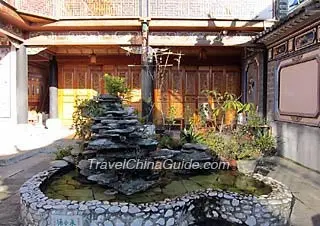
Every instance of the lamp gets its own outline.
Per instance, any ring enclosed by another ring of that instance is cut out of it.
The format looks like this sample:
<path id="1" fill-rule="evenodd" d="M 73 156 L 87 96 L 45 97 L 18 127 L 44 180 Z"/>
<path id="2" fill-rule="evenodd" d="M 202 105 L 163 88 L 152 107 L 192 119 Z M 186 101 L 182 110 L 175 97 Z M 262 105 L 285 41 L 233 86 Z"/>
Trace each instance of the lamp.
<path id="1" fill-rule="evenodd" d="M 90 63 L 92 64 L 96 64 L 96 54 L 93 52 L 90 56 Z"/>

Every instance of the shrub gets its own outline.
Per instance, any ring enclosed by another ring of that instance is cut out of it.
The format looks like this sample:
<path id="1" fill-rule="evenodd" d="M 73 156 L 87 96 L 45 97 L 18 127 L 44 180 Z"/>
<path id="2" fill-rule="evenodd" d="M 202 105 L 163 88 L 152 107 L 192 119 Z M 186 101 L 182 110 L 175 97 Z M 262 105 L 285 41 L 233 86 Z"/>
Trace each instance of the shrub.
<path id="1" fill-rule="evenodd" d="M 62 160 L 64 157 L 72 155 L 71 154 L 71 150 L 72 152 L 73 148 L 72 146 L 68 146 L 66 147 L 59 147 L 57 148 L 57 152 L 53 153 L 55 154 L 55 160 Z"/>
<path id="2" fill-rule="evenodd" d="M 122 97 L 128 93 L 129 91 L 129 89 L 127 88 L 125 79 L 121 77 L 117 76 L 112 76 L 108 74 L 104 75 L 105 85 L 106 92 L 110 94 L 111 95 L 118 96 L 122 96 Z"/>
<path id="3" fill-rule="evenodd" d="M 269 134 L 261 134 L 258 136 L 253 135 L 243 128 L 234 131 L 229 135 L 213 132 L 208 133 L 202 143 L 208 146 L 216 153 L 220 156 L 224 157 L 228 159 L 234 159 L 238 160 L 243 159 L 255 159 L 262 155 L 268 155 L 272 154 L 276 147 L 276 138 Z"/>
<path id="4" fill-rule="evenodd" d="M 99 116 L 101 114 L 101 110 L 98 105 L 98 102 L 93 99 L 76 99 L 75 104 L 75 111 L 74 111 L 72 116 L 73 120 L 73 126 L 76 131 L 75 133 L 75 137 L 76 137 L 83 141 L 89 140 L 91 138 L 91 134 L 92 118 Z"/>
<path id="5" fill-rule="evenodd" d="M 272 154 L 272 153 L 275 149 L 277 145 L 277 141 L 276 138 L 269 133 L 264 133 L 266 134 L 261 134 L 261 135 L 256 137 L 255 140 L 255 146 L 259 148 L 263 154 L 267 155 Z"/>
<path id="6" fill-rule="evenodd" d="M 202 143 L 204 140 L 203 136 L 199 133 L 194 130 L 193 127 L 188 128 L 190 129 L 185 128 L 181 131 L 180 136 L 180 140 L 182 144 L 189 143 Z"/>
<path id="7" fill-rule="evenodd" d="M 161 136 L 159 140 L 159 145 L 157 145 L 161 148 L 175 149 L 179 149 L 181 146 L 181 144 L 179 140 L 176 140 L 170 136 L 166 135 L 162 136 Z"/>

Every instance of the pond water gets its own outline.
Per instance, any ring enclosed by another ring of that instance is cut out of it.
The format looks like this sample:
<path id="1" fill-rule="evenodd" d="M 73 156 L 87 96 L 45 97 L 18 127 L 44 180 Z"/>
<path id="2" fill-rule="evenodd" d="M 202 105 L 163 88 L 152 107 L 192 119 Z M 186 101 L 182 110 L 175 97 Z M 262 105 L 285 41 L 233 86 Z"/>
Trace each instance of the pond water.
<path id="1" fill-rule="evenodd" d="M 219 171 L 215 173 L 207 175 L 189 176 L 183 176 L 179 177 L 174 175 L 167 175 L 163 184 L 163 186 L 154 187 L 144 192 L 134 194 L 129 196 L 118 194 L 105 193 L 108 188 L 95 184 L 80 183 L 78 179 L 78 173 L 75 171 L 71 171 L 66 173 L 53 176 L 51 181 L 43 188 L 44 192 L 49 198 L 56 199 L 62 199 L 82 201 L 96 200 L 109 201 L 128 202 L 137 204 L 161 201 L 167 198 L 171 199 L 185 194 L 189 192 L 200 190 L 204 190 L 209 188 L 218 189 L 245 194 L 251 194 L 256 196 L 269 194 L 272 190 L 271 187 L 255 179 L 235 171 Z"/>

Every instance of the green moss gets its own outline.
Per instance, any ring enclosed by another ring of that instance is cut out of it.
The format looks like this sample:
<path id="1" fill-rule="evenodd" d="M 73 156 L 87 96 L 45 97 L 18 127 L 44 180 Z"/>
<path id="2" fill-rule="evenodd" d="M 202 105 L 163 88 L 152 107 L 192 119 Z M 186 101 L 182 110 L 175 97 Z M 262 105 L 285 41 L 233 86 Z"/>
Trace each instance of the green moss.
<path id="1" fill-rule="evenodd" d="M 62 176 L 57 176 L 54 180 L 48 187 L 45 192 L 49 198 L 54 198 L 65 199 L 84 201 L 95 199 L 105 201 L 119 201 L 137 203 L 143 203 L 160 201 L 169 198 L 174 198 L 193 191 L 210 188 L 218 189 L 245 194 L 260 195 L 271 193 L 271 188 L 263 183 L 245 175 L 232 171 L 220 171 L 209 175 L 200 175 L 187 178 L 186 177 L 182 178 L 169 174 L 167 175 L 168 181 L 173 180 L 162 189 L 159 187 L 151 188 L 150 190 L 129 196 L 118 194 L 114 196 L 106 196 L 104 193 L 106 189 L 98 185 L 83 185 L 73 179 L 75 173 L 71 172 Z"/>
<path id="2" fill-rule="evenodd" d="M 67 184 L 60 184 L 62 185 L 57 185 L 52 187 L 52 190 L 57 191 L 73 190 L 75 189 L 75 186 Z"/>
<path id="3" fill-rule="evenodd" d="M 182 182 L 185 188 L 188 192 L 190 192 L 202 189 L 202 187 L 197 183 L 191 180 L 182 180 Z"/>

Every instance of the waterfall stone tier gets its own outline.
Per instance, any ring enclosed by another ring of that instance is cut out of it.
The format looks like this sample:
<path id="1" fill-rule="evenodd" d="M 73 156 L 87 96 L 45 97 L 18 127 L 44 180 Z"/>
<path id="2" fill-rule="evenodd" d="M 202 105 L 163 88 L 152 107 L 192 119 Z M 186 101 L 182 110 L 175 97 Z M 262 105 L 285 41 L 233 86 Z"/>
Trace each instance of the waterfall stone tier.
<path id="1" fill-rule="evenodd" d="M 100 95 L 97 100 L 102 113 L 95 119 L 92 128 L 92 138 L 88 143 L 83 153 L 84 159 L 79 162 L 78 166 L 81 175 L 85 177 L 88 181 L 97 183 L 122 194 L 131 195 L 135 193 L 144 191 L 163 182 L 162 178 L 164 165 L 170 167 L 170 164 L 177 163 L 197 162 L 200 167 L 206 162 L 212 162 L 217 160 L 217 157 L 209 153 L 209 149 L 206 146 L 194 144 L 185 144 L 182 150 L 171 150 L 167 149 L 157 150 L 158 143 L 155 139 L 151 138 L 150 127 L 141 124 L 131 108 L 124 108 L 119 98 L 111 95 Z M 165 168 L 172 173 L 185 174 L 202 171 L 193 169 L 176 169 L 172 170 Z M 156 164 L 161 162 L 160 169 L 155 169 Z"/>

